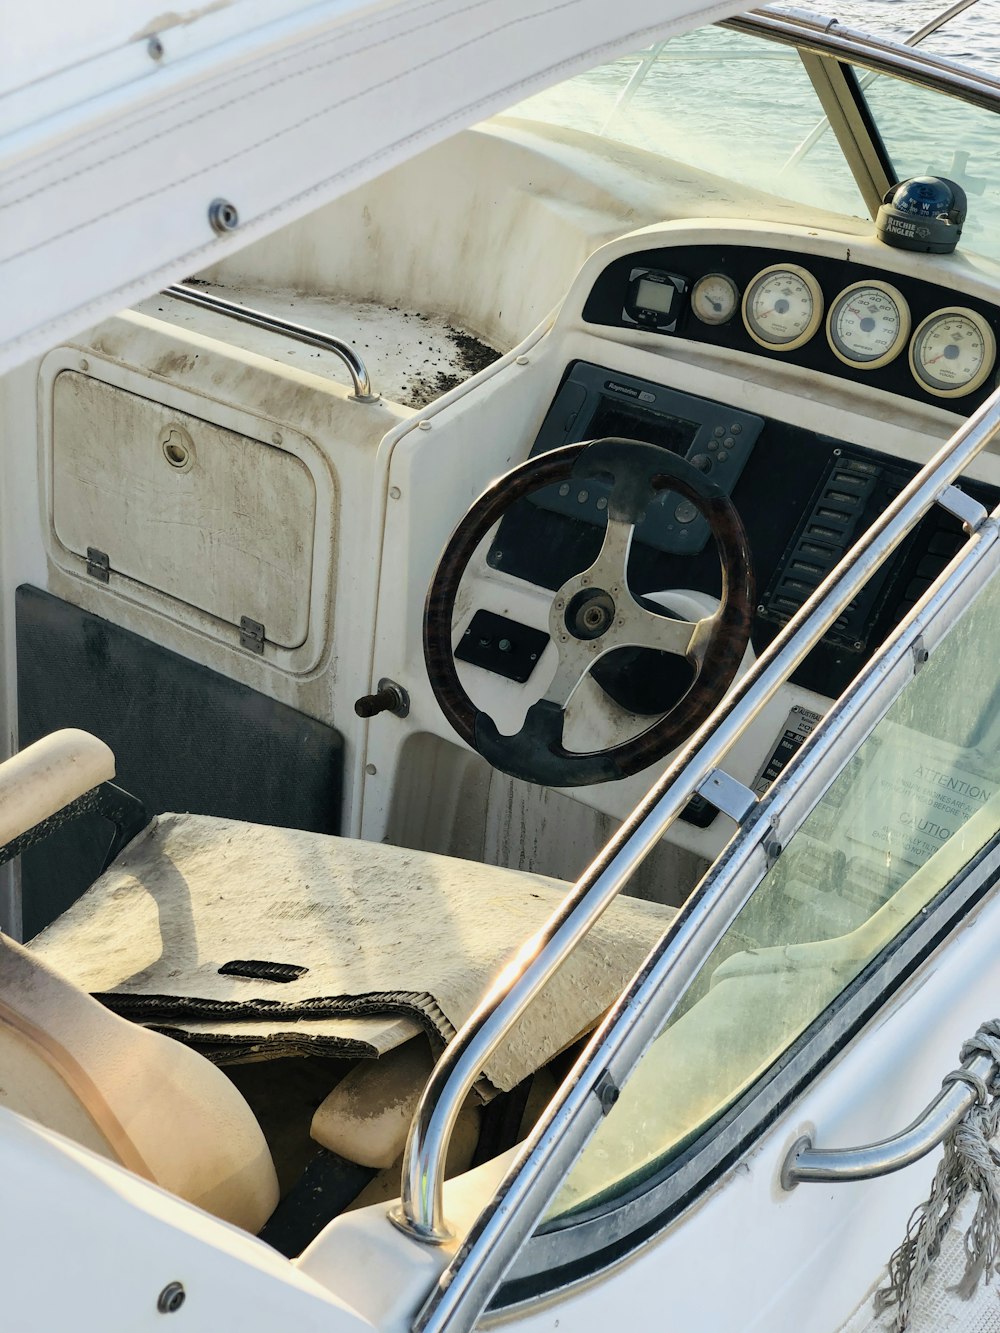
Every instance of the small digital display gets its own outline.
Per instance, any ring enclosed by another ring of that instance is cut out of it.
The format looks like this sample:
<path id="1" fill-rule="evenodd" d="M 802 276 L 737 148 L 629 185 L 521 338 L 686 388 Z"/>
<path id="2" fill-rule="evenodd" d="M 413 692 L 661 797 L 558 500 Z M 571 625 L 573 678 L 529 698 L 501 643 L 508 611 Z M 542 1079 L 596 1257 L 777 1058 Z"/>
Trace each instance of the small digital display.
<path id="1" fill-rule="evenodd" d="M 681 456 L 686 455 L 698 432 L 701 423 L 635 407 L 603 396 L 587 428 L 587 437 L 594 439 L 613 437 L 633 439 L 658 446 Z"/>
<path id="2" fill-rule="evenodd" d="M 647 278 L 641 278 L 638 283 L 635 301 L 637 307 L 662 313 L 668 313 L 671 309 L 675 293 L 675 288 L 671 283 L 654 281 Z"/>

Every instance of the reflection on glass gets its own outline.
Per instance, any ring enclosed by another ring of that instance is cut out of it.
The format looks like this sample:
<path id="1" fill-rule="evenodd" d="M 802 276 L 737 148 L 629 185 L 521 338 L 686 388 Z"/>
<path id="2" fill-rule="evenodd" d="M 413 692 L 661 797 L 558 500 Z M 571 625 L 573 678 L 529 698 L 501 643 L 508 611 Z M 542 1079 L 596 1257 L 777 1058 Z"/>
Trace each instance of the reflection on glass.
<path id="1" fill-rule="evenodd" d="M 718 1116 L 830 1005 L 847 984 L 951 881 L 1000 826 L 1000 668 L 993 631 L 1000 608 L 1000 579 L 993 579 L 906 688 L 790 842 L 705 965 L 674 1018 L 647 1053 L 565 1184 L 552 1215 L 570 1212 L 621 1193 L 651 1176 Z"/>
<path id="2" fill-rule="evenodd" d="M 860 195 L 833 135 L 824 135 L 800 162 L 792 162 L 797 147 L 823 117 L 822 107 L 795 51 L 783 46 L 712 27 L 672 39 L 647 51 L 579 75 L 517 105 L 510 114 L 598 135 L 710 172 L 763 192 L 841 213 L 868 216 Z M 694 175 L 690 187 L 704 197 L 702 181 Z"/>

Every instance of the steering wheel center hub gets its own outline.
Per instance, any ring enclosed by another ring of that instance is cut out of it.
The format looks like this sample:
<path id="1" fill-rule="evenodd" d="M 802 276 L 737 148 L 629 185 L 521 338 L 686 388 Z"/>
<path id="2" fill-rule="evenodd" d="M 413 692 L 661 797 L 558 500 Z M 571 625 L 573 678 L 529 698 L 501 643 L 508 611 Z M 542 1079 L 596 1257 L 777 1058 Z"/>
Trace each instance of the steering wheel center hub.
<path id="1" fill-rule="evenodd" d="M 579 591 L 570 600 L 566 609 L 565 618 L 566 627 L 575 638 L 582 640 L 593 640 L 601 637 L 613 623 L 616 615 L 616 605 L 610 594 L 601 588 L 587 588 Z"/>

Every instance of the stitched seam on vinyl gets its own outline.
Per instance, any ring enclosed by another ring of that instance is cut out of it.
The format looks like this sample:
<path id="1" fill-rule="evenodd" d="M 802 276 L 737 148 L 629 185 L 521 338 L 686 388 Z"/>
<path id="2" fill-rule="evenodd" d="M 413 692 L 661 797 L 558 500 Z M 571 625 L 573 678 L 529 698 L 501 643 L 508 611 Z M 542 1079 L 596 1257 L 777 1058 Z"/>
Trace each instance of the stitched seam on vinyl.
<path id="1" fill-rule="evenodd" d="M 239 74 L 205 88 L 190 96 L 131 121 L 129 125 L 92 140 L 40 165 L 35 171 L 43 171 L 97 144 L 120 137 L 146 121 L 159 119 L 165 112 L 172 112 L 209 97 L 215 97 L 226 88 L 253 78 L 262 65 L 269 63 L 258 59 L 253 69 L 242 69 Z M 303 66 L 230 99 L 230 107 L 252 99 L 269 89 L 348 60 L 404 38 L 408 38 L 440 22 L 440 18 L 434 18 L 411 28 L 341 54 Z M 0 205 L 0 211 L 27 201 L 55 186 L 70 181 L 150 145 L 202 119 L 205 112 L 200 113 L 98 160 L 76 171 Z M 494 0 L 476 0 L 462 8 L 451 11 L 448 16 L 450 20 L 491 4 Z M 283 64 L 302 59 L 305 43 L 301 43 L 295 53 L 281 58 L 273 64 Z M 343 40 L 345 33 L 340 33 L 315 44 L 317 48 L 339 38 Z M 16 184 L 35 173 L 29 172 L 13 179 L 9 184 Z M 443 0 L 428 0 L 431 6 L 440 4 Z M 351 29 L 350 35 L 365 31 Z"/>
<path id="2" fill-rule="evenodd" d="M 96 300 L 89 300 L 61 315 L 14 337 L 1 346 L 12 349 L 39 342 L 49 330 L 56 331 L 68 315 L 82 323 L 87 321 L 88 312 L 95 312 L 113 297 L 120 299 L 122 309 L 133 301 L 140 301 L 150 295 L 146 285 L 153 274 L 188 269 L 193 262 L 203 258 L 207 261 L 217 244 L 210 240 L 162 264 L 158 268 L 118 286 Z M 373 164 L 395 153 L 406 144 L 426 137 L 429 129 L 444 129 L 454 124 L 466 128 L 468 113 L 491 103 L 496 96 L 510 96 L 537 81 L 538 71 L 453 112 L 439 121 L 385 147 L 377 152 L 302 190 L 278 206 L 254 217 L 255 230 L 267 219 L 286 210 L 290 202 L 302 203 L 344 177 L 356 172 L 363 165 Z M 545 73 L 553 75 L 579 66 L 580 61 L 616 52 L 620 49 L 618 42 L 605 41 L 545 69 Z M 647 24 L 625 36 L 625 40 L 648 39 L 659 31 L 659 24 Z M 715 12 L 723 16 L 728 12 L 728 6 L 721 4 Z"/>
<path id="3" fill-rule="evenodd" d="M 237 152 L 135 198 L 131 199 L 125 207 L 129 208 L 168 192 L 280 139 L 327 115 L 331 112 L 373 93 L 377 89 L 367 88 L 338 101 L 331 103 L 297 122 L 242 148 Z M 564 0 L 561 4 L 552 6 L 542 15 L 534 14 L 520 17 L 438 54 L 415 66 L 411 66 L 407 73 L 415 73 L 443 60 L 451 58 L 455 52 L 477 44 L 505 30 L 549 15 L 562 9 L 577 7 L 582 0 Z M 0 267 L 50 245 L 91 226 L 105 218 L 126 211 L 121 208 L 113 208 L 84 221 L 63 232 L 52 235 L 1 260 Z"/>

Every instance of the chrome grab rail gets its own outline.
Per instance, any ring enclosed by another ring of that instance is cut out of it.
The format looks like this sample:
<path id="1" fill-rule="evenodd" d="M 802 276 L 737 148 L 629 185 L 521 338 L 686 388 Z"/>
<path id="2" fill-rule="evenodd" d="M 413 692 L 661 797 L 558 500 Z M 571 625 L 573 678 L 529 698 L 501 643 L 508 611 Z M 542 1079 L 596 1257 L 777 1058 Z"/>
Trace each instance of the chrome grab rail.
<path id="1" fill-rule="evenodd" d="M 427 1084 L 411 1125 L 403 1160 L 400 1206 L 389 1213 L 393 1223 L 415 1239 L 435 1245 L 452 1237 L 443 1214 L 442 1197 L 446 1154 L 455 1119 L 490 1056 L 571 951 L 591 929 L 727 751 L 912 528 L 1000 430 L 1000 393 L 998 389 L 917 475 L 852 548 L 703 725 L 695 733 L 575 885 L 543 928 L 523 947 L 443 1053 Z"/>
<path id="2" fill-rule="evenodd" d="M 755 10 L 719 21 L 719 26 L 773 39 L 816 54 L 858 64 L 881 73 L 898 76 L 945 92 L 959 90 L 965 101 L 995 111 L 1000 103 L 1000 78 L 959 64 L 948 58 L 902 42 L 853 29 L 832 18 L 816 18 L 797 12 Z"/>
<path id="3" fill-rule="evenodd" d="M 163 289 L 163 295 L 185 302 L 332 353 L 342 360 L 348 368 L 353 384 L 353 399 L 366 404 L 378 402 L 381 396 L 373 391 L 368 371 L 362 359 L 351 345 L 334 336 L 269 314 L 250 307 L 243 306 L 186 284 L 175 284 Z"/>
<path id="4" fill-rule="evenodd" d="M 910 1125 L 895 1135 L 875 1143 L 846 1149 L 815 1149 L 809 1135 L 798 1139 L 789 1151 L 780 1174 L 781 1185 L 786 1190 L 794 1189 L 799 1183 L 812 1182 L 837 1183 L 870 1179 L 898 1171 L 920 1159 L 939 1145 L 950 1131 L 980 1098 L 974 1083 L 956 1080 L 947 1084 Z M 997 1070 L 990 1055 L 976 1054 L 963 1064 L 962 1069 L 973 1078 L 988 1080 Z"/>

